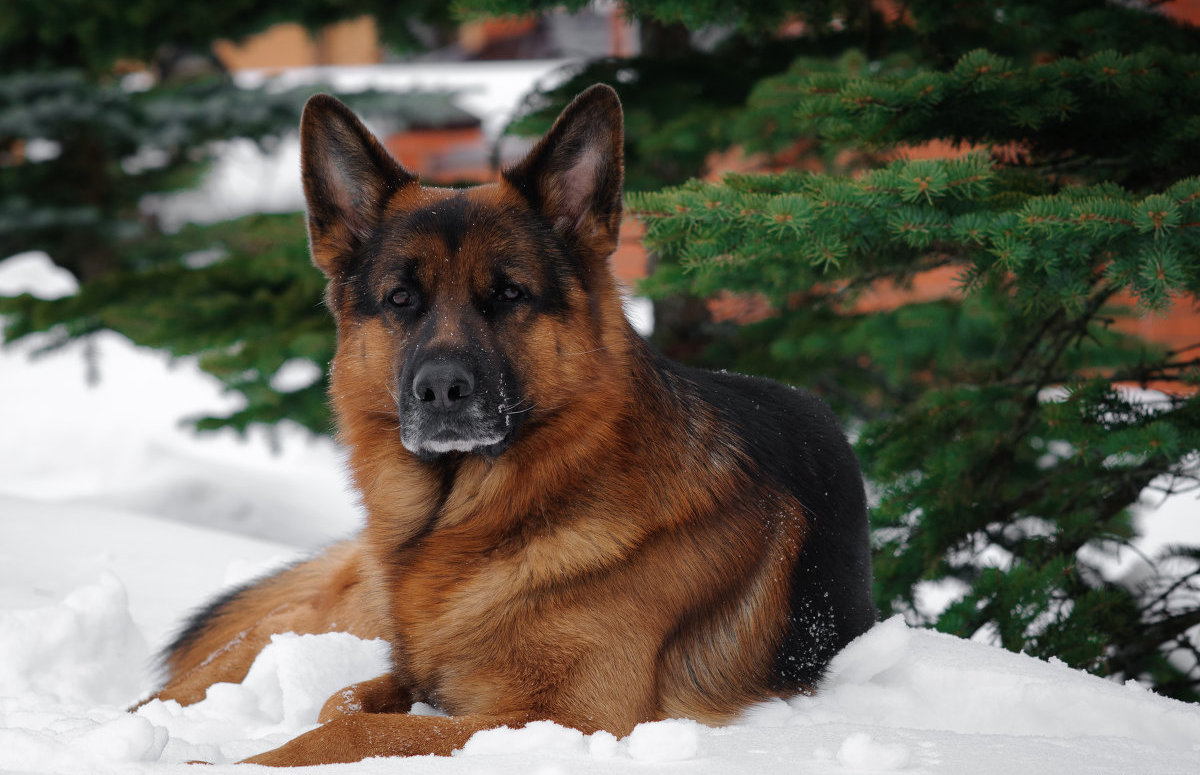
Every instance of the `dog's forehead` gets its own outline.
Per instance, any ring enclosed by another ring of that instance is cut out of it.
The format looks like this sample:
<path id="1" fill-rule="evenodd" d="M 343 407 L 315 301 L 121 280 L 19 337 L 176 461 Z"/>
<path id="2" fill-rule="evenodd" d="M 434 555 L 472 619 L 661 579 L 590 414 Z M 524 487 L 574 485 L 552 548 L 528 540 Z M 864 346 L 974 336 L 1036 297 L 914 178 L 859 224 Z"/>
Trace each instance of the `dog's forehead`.
<path id="1" fill-rule="evenodd" d="M 529 221 L 527 205 L 503 185 L 490 184 L 466 189 L 447 189 L 412 186 L 393 197 L 381 224 L 379 236 L 380 255 L 384 262 L 395 261 L 413 263 L 422 280 L 430 284 L 456 279 L 485 282 L 501 267 L 516 269 L 526 262 L 515 259 L 537 253 L 538 229 Z"/>

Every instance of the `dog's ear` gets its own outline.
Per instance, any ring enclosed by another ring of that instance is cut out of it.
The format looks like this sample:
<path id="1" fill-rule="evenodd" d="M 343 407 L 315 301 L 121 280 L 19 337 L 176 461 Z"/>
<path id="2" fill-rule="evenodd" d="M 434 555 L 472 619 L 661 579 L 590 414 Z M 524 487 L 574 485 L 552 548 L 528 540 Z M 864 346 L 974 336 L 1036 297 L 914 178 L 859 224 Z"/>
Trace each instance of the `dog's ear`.
<path id="1" fill-rule="evenodd" d="M 606 258 L 616 247 L 622 210 L 623 158 L 622 110 L 617 94 L 610 86 L 598 84 L 581 93 L 561 114 L 550 131 L 543 137 L 524 159 L 503 173 L 504 178 L 522 193 L 526 200 L 545 214 L 557 233 L 570 244 L 595 256 Z"/>
<path id="2" fill-rule="evenodd" d="M 350 109 L 330 95 L 315 95 L 306 102 L 301 122 L 301 165 L 313 262 L 329 277 L 339 276 L 349 258 L 374 229 L 390 193 L 416 180 L 415 176 L 397 163 Z"/>

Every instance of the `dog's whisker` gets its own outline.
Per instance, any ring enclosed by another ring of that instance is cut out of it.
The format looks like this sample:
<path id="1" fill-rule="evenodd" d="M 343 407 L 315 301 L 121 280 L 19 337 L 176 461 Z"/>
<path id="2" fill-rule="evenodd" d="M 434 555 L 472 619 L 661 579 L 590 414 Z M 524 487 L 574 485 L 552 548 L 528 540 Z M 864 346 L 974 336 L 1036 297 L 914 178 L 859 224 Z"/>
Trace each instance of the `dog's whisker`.
<path id="1" fill-rule="evenodd" d="M 498 408 L 500 413 L 509 413 L 516 409 L 530 399 L 526 398 L 522 398 L 514 403 L 507 405 L 502 405 Z"/>

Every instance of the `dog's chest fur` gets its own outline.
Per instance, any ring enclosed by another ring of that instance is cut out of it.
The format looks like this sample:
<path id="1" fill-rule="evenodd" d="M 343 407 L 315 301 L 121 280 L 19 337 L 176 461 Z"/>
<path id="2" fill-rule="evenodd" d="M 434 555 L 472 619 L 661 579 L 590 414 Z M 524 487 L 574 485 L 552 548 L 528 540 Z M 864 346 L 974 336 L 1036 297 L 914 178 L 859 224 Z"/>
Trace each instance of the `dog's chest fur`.
<path id="1" fill-rule="evenodd" d="M 561 695 L 561 685 L 572 680 L 577 668 L 598 656 L 595 648 L 611 636 L 611 611 L 581 619 L 578 611 L 592 594 L 583 578 L 573 585 L 547 584 L 554 573 L 542 558 L 557 553 L 559 561 L 553 564 L 563 576 L 572 574 L 569 566 L 587 561 L 563 552 L 553 528 L 542 535 L 490 539 L 464 528 L 435 532 L 402 553 L 397 563 L 395 585 L 389 594 L 396 668 L 408 676 L 420 696 L 453 714 L 496 713 L 545 705 L 545 697 Z"/>

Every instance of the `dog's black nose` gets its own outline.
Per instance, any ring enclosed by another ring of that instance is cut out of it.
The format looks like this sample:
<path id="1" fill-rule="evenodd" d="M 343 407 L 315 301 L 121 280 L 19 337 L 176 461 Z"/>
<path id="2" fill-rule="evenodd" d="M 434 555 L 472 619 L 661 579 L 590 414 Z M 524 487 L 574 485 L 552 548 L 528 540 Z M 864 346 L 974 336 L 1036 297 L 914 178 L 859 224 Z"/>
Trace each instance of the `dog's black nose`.
<path id="1" fill-rule="evenodd" d="M 413 390 L 415 397 L 427 408 L 443 410 L 454 410 L 460 408 L 464 399 L 468 398 L 473 392 L 474 380 L 470 371 L 457 361 L 438 360 L 427 362 L 420 367 L 414 377 Z"/>

